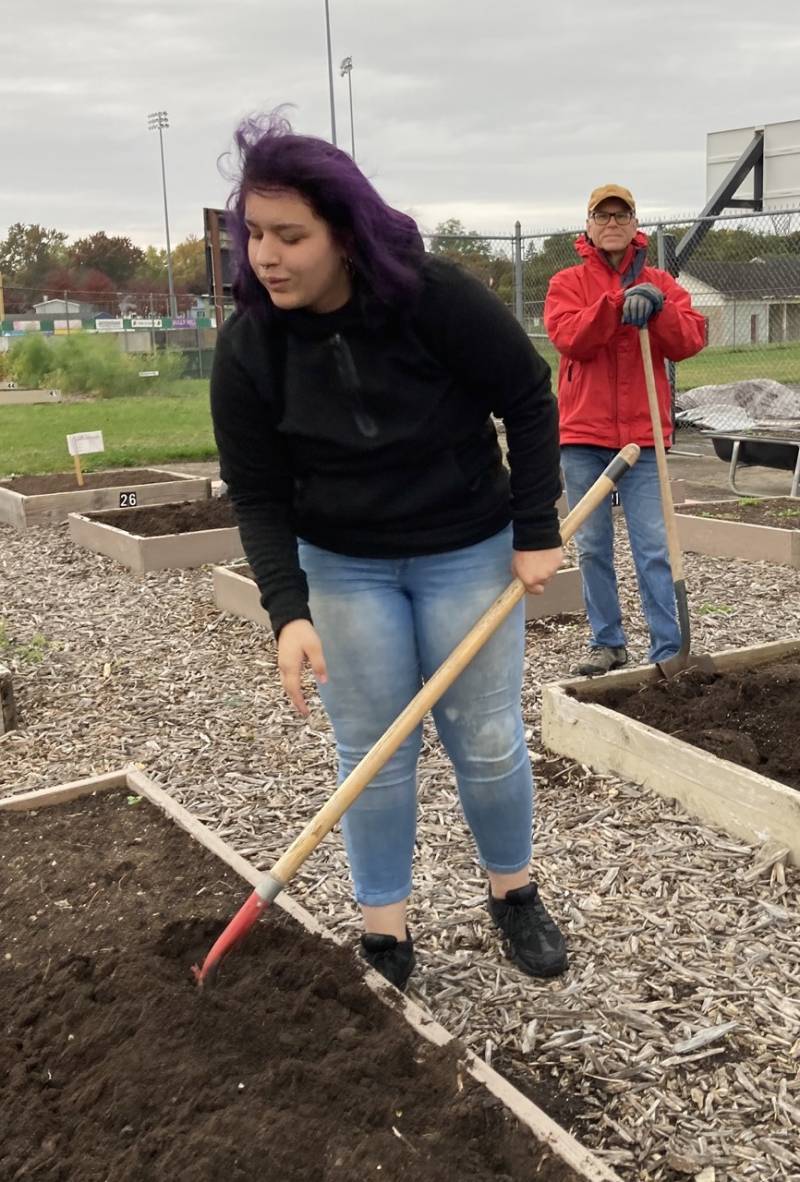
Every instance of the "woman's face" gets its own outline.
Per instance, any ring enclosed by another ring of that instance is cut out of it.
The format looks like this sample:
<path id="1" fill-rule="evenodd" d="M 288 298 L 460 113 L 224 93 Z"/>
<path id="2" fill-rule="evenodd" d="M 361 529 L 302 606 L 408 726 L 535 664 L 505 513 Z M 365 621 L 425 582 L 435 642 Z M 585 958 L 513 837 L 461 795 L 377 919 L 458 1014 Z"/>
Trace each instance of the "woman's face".
<path id="1" fill-rule="evenodd" d="M 286 310 L 304 308 L 321 313 L 333 311 L 343 306 L 350 298 L 352 287 L 345 261 L 345 250 L 335 241 L 327 222 L 317 216 L 308 203 L 296 191 L 248 192 L 245 205 L 245 221 L 249 231 L 248 256 L 251 267 L 276 306 Z"/>

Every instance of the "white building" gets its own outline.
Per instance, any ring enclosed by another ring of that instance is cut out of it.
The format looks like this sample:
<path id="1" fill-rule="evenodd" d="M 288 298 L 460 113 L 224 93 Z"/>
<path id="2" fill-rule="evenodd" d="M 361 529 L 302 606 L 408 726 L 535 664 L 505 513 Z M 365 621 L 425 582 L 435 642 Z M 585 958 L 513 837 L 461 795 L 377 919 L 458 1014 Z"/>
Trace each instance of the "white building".
<path id="1" fill-rule="evenodd" d="M 708 346 L 745 346 L 800 341 L 800 258 L 793 256 L 775 256 L 763 259 L 757 258 L 745 263 L 708 260 L 689 260 L 678 281 L 690 292 L 694 307 L 706 316 L 708 323 Z"/>

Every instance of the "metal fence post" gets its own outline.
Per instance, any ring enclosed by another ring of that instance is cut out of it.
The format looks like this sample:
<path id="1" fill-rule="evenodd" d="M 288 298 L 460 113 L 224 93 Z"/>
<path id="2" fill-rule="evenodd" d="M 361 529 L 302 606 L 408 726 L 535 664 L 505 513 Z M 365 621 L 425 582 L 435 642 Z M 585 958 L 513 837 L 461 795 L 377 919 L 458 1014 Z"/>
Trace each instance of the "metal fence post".
<path id="1" fill-rule="evenodd" d="M 515 313 L 517 319 L 524 327 L 524 302 L 523 279 L 522 248 L 521 223 L 516 220 L 514 236 L 514 279 Z"/>
<path id="2" fill-rule="evenodd" d="M 663 224 L 658 224 L 656 228 L 657 256 L 657 264 L 659 269 L 668 271 L 664 228 Z M 673 422 L 673 433 L 675 428 L 675 406 L 677 386 L 676 362 L 667 359 L 665 366 L 670 387 L 671 395 L 671 403 Z"/>

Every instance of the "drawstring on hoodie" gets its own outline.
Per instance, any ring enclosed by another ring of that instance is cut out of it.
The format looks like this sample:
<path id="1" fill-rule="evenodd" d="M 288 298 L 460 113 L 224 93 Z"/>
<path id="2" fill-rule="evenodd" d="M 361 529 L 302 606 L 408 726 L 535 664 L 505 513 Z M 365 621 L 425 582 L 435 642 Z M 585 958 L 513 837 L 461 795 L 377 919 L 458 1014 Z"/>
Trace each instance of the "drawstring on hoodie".
<path id="1" fill-rule="evenodd" d="M 337 332 L 330 340 L 342 388 L 352 403 L 354 419 L 361 434 L 366 438 L 375 438 L 378 434 L 378 426 L 374 419 L 365 408 L 360 381 L 353 357 L 347 341 Z"/>
<path id="2" fill-rule="evenodd" d="M 621 285 L 623 289 L 628 287 L 634 285 L 645 266 L 647 254 L 647 247 L 638 247 L 635 251 L 634 256 L 628 268 L 621 276 Z"/>

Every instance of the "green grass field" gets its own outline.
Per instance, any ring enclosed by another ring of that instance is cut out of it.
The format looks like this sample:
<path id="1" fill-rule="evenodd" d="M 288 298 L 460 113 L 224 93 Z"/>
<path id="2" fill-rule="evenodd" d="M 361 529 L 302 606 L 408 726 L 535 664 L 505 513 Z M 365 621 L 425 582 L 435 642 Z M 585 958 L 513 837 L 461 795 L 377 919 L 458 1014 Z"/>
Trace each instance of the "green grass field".
<path id="1" fill-rule="evenodd" d="M 722 384 L 750 378 L 768 378 L 787 383 L 800 383 L 800 342 L 786 345 L 767 345 L 750 348 L 709 348 L 696 356 L 677 364 L 677 386 L 679 390 L 686 390 L 705 385 Z M 533 340 L 536 349 L 550 365 L 555 377 L 557 373 L 559 357 L 550 341 L 537 336 Z"/>
<path id="2" fill-rule="evenodd" d="M 800 343 L 782 345 L 768 345 L 737 349 L 723 348 L 709 348 L 696 356 L 677 364 L 677 382 L 679 390 L 687 390 L 699 386 L 724 383 L 753 378 L 767 378 L 786 383 L 800 383 Z"/>
<path id="3" fill-rule="evenodd" d="M 171 462 L 214 460 L 216 453 L 209 413 L 207 380 L 183 380 L 164 384 L 158 391 L 136 396 L 33 406 L 0 406 L 0 476 L 67 471 L 72 467 L 65 440 L 65 434 L 90 430 L 103 430 L 106 452 L 85 458 L 85 469 L 144 466 Z M 723 383 L 762 376 L 784 382 L 800 383 L 800 343 L 747 349 L 709 349 L 677 366 L 679 391 L 703 385 Z M 533 342 L 557 374 L 558 355 L 548 340 L 536 337 Z"/>
<path id="4" fill-rule="evenodd" d="M 207 380 L 183 380 L 167 385 L 157 393 L 136 396 L 28 406 L 0 406 L 0 475 L 45 473 L 72 470 L 72 460 L 68 453 L 65 436 L 79 431 L 102 430 L 106 449 L 104 453 L 84 457 L 83 466 L 87 471 L 116 467 L 137 467 L 179 461 L 202 461 L 216 458 L 216 451 L 211 426 Z"/>

